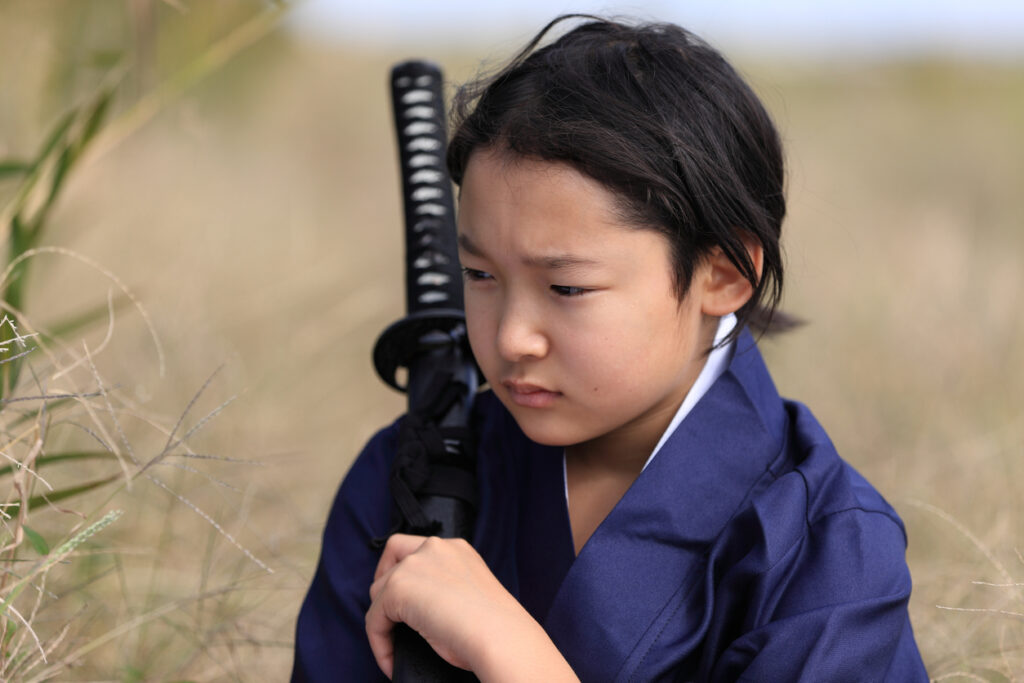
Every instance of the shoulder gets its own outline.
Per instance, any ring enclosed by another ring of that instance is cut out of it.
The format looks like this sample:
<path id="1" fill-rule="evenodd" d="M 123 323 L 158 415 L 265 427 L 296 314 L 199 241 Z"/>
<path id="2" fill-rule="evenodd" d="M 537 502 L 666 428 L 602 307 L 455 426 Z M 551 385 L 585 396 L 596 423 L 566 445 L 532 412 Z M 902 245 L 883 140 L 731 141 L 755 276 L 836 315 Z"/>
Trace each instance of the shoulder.
<path id="1" fill-rule="evenodd" d="M 807 492 L 807 512 L 808 522 L 813 524 L 829 516 L 855 510 L 882 515 L 889 518 L 894 524 L 902 529 L 902 523 L 893 509 L 877 490 L 851 466 L 839 456 L 833 444 L 823 428 L 807 407 L 798 402 L 785 401 L 786 409 L 790 421 L 788 457 L 793 474 L 802 480 Z"/>
<path id="2" fill-rule="evenodd" d="M 895 510 L 869 482 L 840 457 L 821 425 L 804 405 L 788 401 L 784 404 L 790 421 L 786 445 L 760 487 L 752 494 L 749 505 L 737 518 L 733 531 L 746 539 L 746 560 L 756 560 L 747 568 L 756 579 L 758 590 L 773 593 L 773 620 L 832 603 L 888 596 L 903 600 L 909 597 L 911 582 L 905 558 L 906 537 L 903 525 Z"/>
<path id="3" fill-rule="evenodd" d="M 807 534 L 818 534 L 847 520 L 857 520 L 860 524 L 887 531 L 886 536 L 892 536 L 901 558 L 906 545 L 906 536 L 902 522 L 893 508 L 875 488 L 855 469 L 841 457 L 823 428 L 807 407 L 797 402 L 785 401 L 790 426 L 785 453 L 775 469 L 777 477 L 765 491 L 764 499 L 767 504 L 785 504 L 783 499 L 791 497 L 801 507 Z"/>
<path id="4" fill-rule="evenodd" d="M 712 554 L 716 562 L 714 603 L 720 620 L 725 625 L 710 641 L 728 646 L 714 655 L 715 680 L 927 680 L 913 636 L 907 611 L 912 579 L 905 560 L 906 538 L 902 522 L 889 504 L 855 469 L 841 459 L 824 431 L 804 406 L 786 401 L 789 426 L 784 449 L 717 542 Z"/>

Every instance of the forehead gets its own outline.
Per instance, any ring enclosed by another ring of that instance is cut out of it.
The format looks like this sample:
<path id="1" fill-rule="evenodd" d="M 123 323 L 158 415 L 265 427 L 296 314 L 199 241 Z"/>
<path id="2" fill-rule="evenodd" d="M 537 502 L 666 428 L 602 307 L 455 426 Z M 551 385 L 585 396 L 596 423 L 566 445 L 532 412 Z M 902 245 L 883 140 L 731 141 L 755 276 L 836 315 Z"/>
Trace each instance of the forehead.
<path id="1" fill-rule="evenodd" d="M 595 180 L 581 173 L 568 164 L 527 158 L 491 149 L 482 149 L 472 155 L 466 169 L 459 197 L 459 231 L 467 236 L 473 244 L 481 244 L 496 233 L 514 233 L 541 249 L 548 242 L 564 247 L 593 248 L 616 233 L 636 233 L 637 229 L 625 221 L 617 196 Z"/>
<path id="2" fill-rule="evenodd" d="M 616 209 L 619 203 L 614 193 L 592 178 L 579 171 L 569 163 L 519 155 L 503 147 L 486 147 L 474 151 L 468 161 L 460 191 L 488 195 L 493 198 L 506 197 L 520 199 L 528 198 L 522 193 L 529 193 L 536 196 L 573 195 L 579 199 L 586 198 L 600 203 L 610 209 Z"/>
<path id="3" fill-rule="evenodd" d="M 615 195 L 598 182 L 565 164 L 522 158 L 509 159 L 493 152 L 478 152 L 472 156 L 463 179 L 458 218 L 460 250 L 464 258 L 485 258 L 487 263 L 471 266 L 501 270 L 507 275 L 524 266 L 539 272 L 573 272 L 593 275 L 606 283 L 631 283 L 627 289 L 643 296 L 672 289 L 672 267 L 668 240 L 658 231 L 636 227 L 622 218 Z"/>

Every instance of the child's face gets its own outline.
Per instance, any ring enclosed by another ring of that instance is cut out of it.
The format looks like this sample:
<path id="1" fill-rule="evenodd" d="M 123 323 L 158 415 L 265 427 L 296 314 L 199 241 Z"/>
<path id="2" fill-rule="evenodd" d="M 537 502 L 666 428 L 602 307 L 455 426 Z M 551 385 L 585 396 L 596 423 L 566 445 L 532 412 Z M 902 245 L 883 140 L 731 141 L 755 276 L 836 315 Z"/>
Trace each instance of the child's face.
<path id="1" fill-rule="evenodd" d="M 718 320 L 703 313 L 700 292 L 708 280 L 707 263 L 698 268 L 687 296 L 681 303 L 674 292 L 668 241 L 656 232 L 628 226 L 617 213 L 614 196 L 598 183 L 566 165 L 511 157 L 480 149 L 472 155 L 461 185 L 459 223 L 460 259 L 466 271 L 465 300 L 469 338 L 475 356 L 492 389 L 532 440 L 549 445 L 594 444 L 647 452 L 631 454 L 646 458 L 699 373 Z"/>

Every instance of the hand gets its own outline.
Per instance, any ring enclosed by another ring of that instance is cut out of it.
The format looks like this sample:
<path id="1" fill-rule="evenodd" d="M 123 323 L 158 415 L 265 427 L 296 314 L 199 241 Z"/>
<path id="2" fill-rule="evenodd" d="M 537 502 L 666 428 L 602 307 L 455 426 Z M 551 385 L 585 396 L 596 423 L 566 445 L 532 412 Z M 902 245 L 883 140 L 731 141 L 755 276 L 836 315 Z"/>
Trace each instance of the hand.
<path id="1" fill-rule="evenodd" d="M 393 645 L 391 633 L 395 623 L 403 622 L 418 632 L 444 660 L 455 666 L 472 671 L 483 680 L 536 680 L 537 666 L 557 665 L 557 669 L 543 668 L 546 673 L 572 672 L 541 627 L 503 587 L 473 548 L 464 540 L 396 534 L 389 538 L 377 568 L 370 592 L 372 603 L 366 617 L 366 629 L 372 651 L 380 668 L 390 679 L 393 669 Z"/>

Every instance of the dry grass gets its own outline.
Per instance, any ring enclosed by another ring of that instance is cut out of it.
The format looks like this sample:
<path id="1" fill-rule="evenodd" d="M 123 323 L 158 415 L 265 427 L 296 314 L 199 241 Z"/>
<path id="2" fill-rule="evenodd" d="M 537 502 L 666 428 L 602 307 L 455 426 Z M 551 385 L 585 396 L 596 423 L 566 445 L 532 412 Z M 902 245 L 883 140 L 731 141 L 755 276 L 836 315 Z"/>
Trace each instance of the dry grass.
<path id="1" fill-rule="evenodd" d="M 884 492 L 904 517 L 910 538 L 909 561 L 916 581 L 911 614 L 929 671 L 935 678 L 962 671 L 991 680 L 1010 680 L 1024 672 L 1024 623 L 1020 587 L 982 585 L 975 582 L 1006 584 L 1023 581 L 1020 481 L 1024 481 L 1024 321 L 1018 301 L 1024 286 L 1021 180 L 1024 166 L 1024 66 L 990 66 L 934 62 L 803 72 L 795 70 L 766 74 L 766 81 L 779 84 L 773 98 L 790 144 L 792 217 L 789 226 L 789 307 L 813 323 L 800 332 L 767 346 L 781 391 L 805 400 L 819 414 L 842 452 Z M 951 612 L 949 607 L 989 612 Z"/>
<path id="2" fill-rule="evenodd" d="M 208 461 L 204 476 L 170 467 L 160 474 L 276 573 L 269 576 L 174 496 L 148 485 L 127 493 L 126 516 L 105 532 L 118 553 L 80 557 L 78 578 L 110 572 L 73 592 L 75 606 L 115 598 L 122 612 L 101 615 L 78 632 L 85 639 L 146 618 L 161 628 L 132 628 L 90 653 L 80 676 L 140 677 L 152 669 L 200 679 L 281 680 L 288 670 L 294 616 L 314 567 L 324 515 L 345 468 L 370 433 L 402 410 L 402 399 L 377 382 L 368 359 L 375 335 L 401 311 L 399 194 L 385 88 L 387 67 L 410 54 L 362 53 L 303 44 L 275 34 L 173 103 L 74 177 L 54 214 L 47 243 L 63 245 L 108 266 L 144 300 L 167 351 L 168 378 L 160 381 L 144 326 L 136 317 L 119 320 L 99 373 L 141 412 L 170 426 L 213 369 L 228 360 L 196 418 L 237 392 L 242 397 L 189 442 L 194 451 L 259 461 L 260 466 Z M 932 676 L 946 680 L 1010 680 L 1024 670 L 1024 569 L 1019 482 L 1024 481 L 1024 325 L 1020 313 L 1024 156 L 1024 67 L 929 62 L 920 64 L 751 66 L 751 74 L 783 128 L 791 162 L 787 308 L 811 324 L 764 347 L 781 390 L 812 405 L 843 453 L 893 501 L 907 523 L 916 589 L 911 608 L 918 639 Z M 42 322 L 105 300 L 108 282 L 90 269 L 57 259 L 37 261 L 27 307 Z M 40 140 L 48 105 L 27 95 L 36 73 L 18 81 L 26 94 L 0 99 L 1 152 L 22 153 Z M 455 79 L 471 73 L 471 57 L 436 55 Z M 137 451 L 153 454 L 164 444 L 144 438 Z"/>

